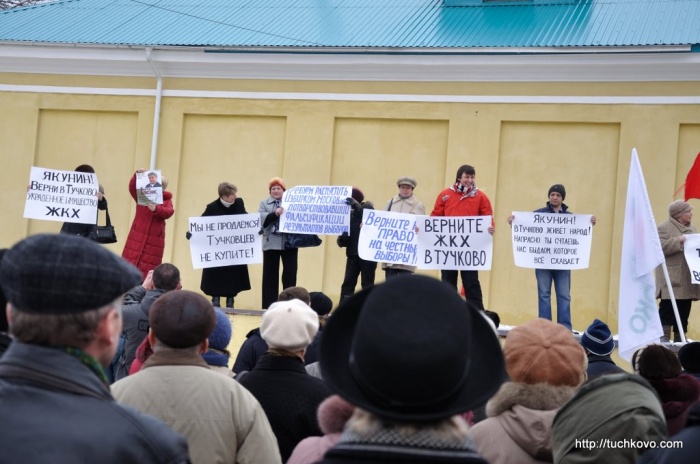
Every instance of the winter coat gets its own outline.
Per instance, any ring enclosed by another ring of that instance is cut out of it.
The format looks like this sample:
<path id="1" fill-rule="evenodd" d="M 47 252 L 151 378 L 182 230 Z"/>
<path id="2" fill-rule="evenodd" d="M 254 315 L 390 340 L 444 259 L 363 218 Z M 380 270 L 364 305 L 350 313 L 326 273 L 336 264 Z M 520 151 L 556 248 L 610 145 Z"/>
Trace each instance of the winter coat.
<path id="1" fill-rule="evenodd" d="M 282 460 L 286 462 L 296 445 L 306 437 L 323 435 L 317 421 L 316 413 L 320 403 L 330 395 L 330 391 L 323 381 L 309 375 L 304 368 L 303 362 L 296 357 L 278 356 L 266 354 L 259 359 L 254 369 L 239 379 L 240 383 L 253 394 L 260 403 L 268 418 L 277 439 Z"/>
<path id="2" fill-rule="evenodd" d="M 124 344 L 124 354 L 119 362 L 116 379 L 120 379 L 127 376 L 130 370 L 131 365 L 136 355 L 136 350 L 146 337 L 149 329 L 149 315 L 150 309 L 155 300 L 167 292 L 166 290 L 156 289 L 147 290 L 142 286 L 137 286 L 125 295 L 122 310 L 122 333 L 125 339 Z"/>
<path id="3" fill-rule="evenodd" d="M 60 234 L 77 235 L 85 237 L 88 237 L 90 233 L 96 226 L 92 224 L 77 223 L 69 222 L 64 222 L 60 230 Z M 102 200 L 98 200 L 97 205 L 98 210 L 106 210 L 108 206 L 107 199 L 103 196 Z M 99 190 L 104 196 L 104 189 L 100 184 Z M 99 213 L 98 215 L 98 222 L 99 220 Z"/>
<path id="4" fill-rule="evenodd" d="M 667 438 L 666 425 L 662 409 L 655 392 L 649 383 L 637 375 L 624 373 L 601 376 L 583 385 L 570 401 L 560 408 L 553 422 L 552 431 L 554 463 L 577 464 L 600 462 L 611 463 L 634 462 L 643 450 L 627 446 L 595 446 L 591 449 L 577 444 L 577 440 L 587 440 L 599 444 L 608 438 L 611 443 L 626 439 L 658 442 Z"/>
<path id="5" fill-rule="evenodd" d="M 244 371 L 252 371 L 258 360 L 268 349 L 268 345 L 262 338 L 260 335 L 260 329 L 257 328 L 250 331 L 246 334 L 246 339 L 240 348 L 232 369 L 235 374 L 238 374 Z"/>
<path id="6" fill-rule="evenodd" d="M 685 226 L 672 218 L 658 226 L 659 239 L 666 259 L 666 263 L 675 299 L 680 300 L 688 299 L 693 300 L 700 300 L 700 285 L 696 285 L 691 282 L 691 274 L 684 253 L 684 244 L 680 242 L 680 237 L 685 234 L 693 234 L 697 233 L 694 225 Z M 663 271 L 662 266 L 658 266 L 655 272 L 656 288 L 656 298 L 666 299 L 670 298 Z"/>
<path id="7" fill-rule="evenodd" d="M 207 295 L 214 296 L 235 297 L 239 292 L 251 289 L 247 265 L 242 264 L 203 269 L 200 288 Z M 207 205 L 201 217 L 214 216 L 220 216 L 242 214 L 246 214 L 244 203 L 242 198 L 237 198 L 230 207 L 227 207 L 218 199 Z"/>
<path id="8" fill-rule="evenodd" d="M 678 441 L 682 442 L 682 446 L 669 448 L 659 448 L 648 451 L 642 455 L 636 464 L 681 464 L 697 462 L 700 451 L 700 425 L 696 425 L 691 427 L 687 427 L 677 434 L 671 437 L 674 442 Z"/>
<path id="9" fill-rule="evenodd" d="M 140 463 L 189 463 L 186 440 L 157 419 L 116 403 L 105 385 L 91 369 L 77 358 L 58 348 L 27 344 L 14 340 L 0 361 L 0 371 L 9 367 L 41 374 L 45 378 L 28 380 L 20 378 L 16 374 L 0 373 L 0 398 L 3 426 L 0 436 L 0 461 L 27 464 L 62 463 L 91 463 L 98 461 L 105 464 Z"/>
<path id="10" fill-rule="evenodd" d="M 346 248 L 346 257 L 354 257 L 359 256 L 358 249 L 360 231 L 363 220 L 363 213 L 364 209 L 374 210 L 374 206 L 371 202 L 367 201 L 360 203 L 354 201 L 351 206 L 350 217 L 350 229 L 349 234 L 344 234 L 337 237 L 337 244 L 339 247 Z"/>
<path id="11" fill-rule="evenodd" d="M 463 197 L 461 192 L 456 191 L 452 186 L 443 190 L 438 196 L 430 216 L 492 216 L 493 212 L 491 204 L 487 196 L 479 189 L 475 195 Z"/>
<path id="12" fill-rule="evenodd" d="M 508 463 L 535 463 L 552 462 L 552 438 L 551 434 L 552 422 L 558 409 L 575 394 L 575 387 L 549 385 L 544 383 L 531 385 L 512 382 L 508 382 L 503 384 L 498 392 L 488 401 L 486 409 L 488 418 L 477 423 L 470 430 L 473 438 L 481 455 L 491 464 Z"/>
<path id="13" fill-rule="evenodd" d="M 262 233 L 263 236 L 262 241 L 263 243 L 262 248 L 263 252 L 270 250 L 285 250 L 285 234 L 277 233 L 272 232 L 275 227 L 279 225 L 279 218 L 275 216 L 274 211 L 278 208 L 275 204 L 276 200 L 271 196 L 266 199 L 261 201 L 259 207 L 258 211 L 261 217 Z M 271 213 L 273 215 L 268 218 Z"/>
<path id="14" fill-rule="evenodd" d="M 112 392 L 117 401 L 159 418 L 174 430 L 187 437 L 192 463 L 281 463 L 275 439 L 268 421 L 260 405 L 250 393 L 236 382 L 210 369 L 201 357 L 195 353 L 172 351 L 156 351 L 145 363 L 139 373 L 112 384 Z"/>
<path id="15" fill-rule="evenodd" d="M 163 203 L 156 206 L 153 212 L 146 206 L 136 204 L 136 213 L 129 232 L 122 255 L 124 259 L 133 264 L 140 270 L 145 278 L 148 272 L 162 263 L 165 243 L 165 221 L 174 214 L 171 192 L 163 191 Z M 136 179 L 135 174 L 131 179 L 129 185 L 129 191 L 133 199 L 137 202 Z"/>
<path id="16" fill-rule="evenodd" d="M 408 214 L 421 215 L 425 215 L 425 208 L 422 202 L 420 202 L 414 194 L 406 198 L 402 198 L 397 193 L 387 204 L 385 208 L 386 211 Z M 415 266 L 401 264 L 387 263 L 382 263 L 382 269 L 398 269 L 415 272 L 416 268 Z"/>
<path id="17" fill-rule="evenodd" d="M 591 379 L 606 374 L 626 372 L 624 370 L 615 364 L 610 355 L 603 356 L 595 355 L 589 352 L 587 356 L 588 357 L 587 378 Z"/>
<path id="18" fill-rule="evenodd" d="M 376 431 L 372 431 L 371 435 L 359 434 L 352 430 L 345 430 L 336 446 L 328 450 L 323 459 L 316 464 L 352 463 L 357 464 L 385 464 L 390 463 L 433 464 L 445 463 L 464 464 L 484 464 L 488 463 L 477 452 L 473 443 L 469 438 L 457 442 L 453 436 L 444 437 L 435 437 L 435 433 L 427 433 L 420 428 L 420 424 L 409 433 L 400 433 L 390 427 L 390 423 L 386 423 L 387 428 Z"/>
<path id="19" fill-rule="evenodd" d="M 332 395 L 322 402 L 318 409 L 317 416 L 319 425 L 324 435 L 320 437 L 308 437 L 301 441 L 295 448 L 292 454 L 286 464 L 304 464 L 313 463 L 323 458 L 326 451 L 335 445 L 339 441 L 345 425 L 353 413 L 355 407 L 337 395 Z"/>
<path id="20" fill-rule="evenodd" d="M 700 384 L 693 376 L 686 374 L 682 374 L 677 377 L 669 379 L 647 379 L 659 396 L 667 425 L 668 435 L 672 436 L 682 430 L 685 426 L 689 411 L 700 399 Z"/>

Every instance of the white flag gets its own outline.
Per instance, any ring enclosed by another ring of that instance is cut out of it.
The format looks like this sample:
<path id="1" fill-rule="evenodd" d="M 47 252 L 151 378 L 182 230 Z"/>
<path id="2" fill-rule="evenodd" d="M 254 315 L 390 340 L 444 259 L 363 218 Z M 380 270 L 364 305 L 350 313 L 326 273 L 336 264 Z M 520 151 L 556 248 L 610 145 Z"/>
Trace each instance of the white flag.
<path id="1" fill-rule="evenodd" d="M 629 361 L 634 351 L 652 342 L 658 342 L 663 332 L 656 304 L 654 274 L 655 268 L 665 261 L 644 180 L 636 149 L 633 148 L 628 185 L 623 234 L 620 276 L 619 311 L 618 327 L 619 331 L 619 356 Z"/>

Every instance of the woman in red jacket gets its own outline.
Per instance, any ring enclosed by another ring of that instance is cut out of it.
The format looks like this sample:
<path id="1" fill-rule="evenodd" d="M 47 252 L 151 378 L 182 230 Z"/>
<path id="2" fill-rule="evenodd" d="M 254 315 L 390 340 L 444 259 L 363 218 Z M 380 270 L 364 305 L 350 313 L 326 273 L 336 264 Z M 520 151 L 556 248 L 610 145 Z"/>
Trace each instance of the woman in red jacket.
<path id="1" fill-rule="evenodd" d="M 132 223 L 122 255 L 124 259 L 138 267 L 142 272 L 144 279 L 148 272 L 161 264 L 164 251 L 165 235 L 165 220 L 171 217 L 174 213 L 171 193 L 166 191 L 167 181 L 163 176 L 162 180 L 163 190 L 163 204 L 143 206 L 137 204 L 135 217 Z M 129 184 L 129 191 L 133 199 L 137 202 L 136 173 L 145 172 L 145 169 L 139 169 L 132 177 Z"/>

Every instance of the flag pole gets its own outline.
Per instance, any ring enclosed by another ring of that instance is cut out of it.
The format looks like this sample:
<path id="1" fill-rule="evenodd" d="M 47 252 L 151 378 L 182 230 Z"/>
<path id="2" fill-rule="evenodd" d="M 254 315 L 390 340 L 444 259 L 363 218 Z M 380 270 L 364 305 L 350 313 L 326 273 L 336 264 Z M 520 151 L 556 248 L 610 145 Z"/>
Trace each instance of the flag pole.
<path id="1" fill-rule="evenodd" d="M 679 334 L 680 334 L 682 343 L 686 343 L 687 342 L 681 322 L 679 314 L 675 297 L 670 280 L 670 278 L 665 259 L 662 266 L 669 294 L 673 309 L 678 330 Z"/>

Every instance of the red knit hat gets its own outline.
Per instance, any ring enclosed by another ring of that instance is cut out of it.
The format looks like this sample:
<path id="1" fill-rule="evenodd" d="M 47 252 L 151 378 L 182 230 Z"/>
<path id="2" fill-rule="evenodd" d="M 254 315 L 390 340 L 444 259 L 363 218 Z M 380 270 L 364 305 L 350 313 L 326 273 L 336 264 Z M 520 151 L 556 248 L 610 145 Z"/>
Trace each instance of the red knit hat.
<path id="1" fill-rule="evenodd" d="M 276 185 L 281 187 L 282 189 L 286 191 L 286 187 L 284 182 L 282 178 L 278 177 L 274 177 L 270 179 L 269 184 L 270 191 L 272 187 Z"/>

